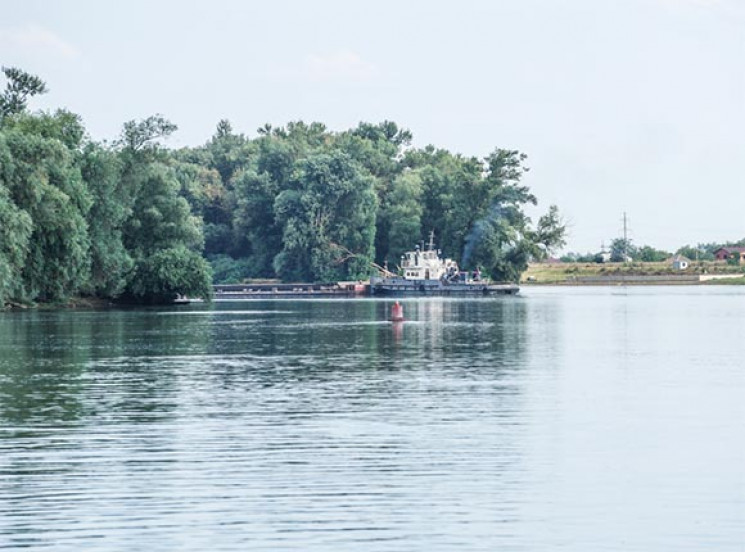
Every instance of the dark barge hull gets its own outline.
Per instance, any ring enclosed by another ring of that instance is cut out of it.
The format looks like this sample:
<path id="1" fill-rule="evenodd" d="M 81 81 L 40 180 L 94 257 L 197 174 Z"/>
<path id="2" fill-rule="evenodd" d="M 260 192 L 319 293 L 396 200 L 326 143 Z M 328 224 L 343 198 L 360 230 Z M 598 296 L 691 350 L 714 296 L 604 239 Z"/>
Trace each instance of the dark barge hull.
<path id="1" fill-rule="evenodd" d="M 432 280 L 414 281 L 401 278 L 387 278 L 379 280 L 372 280 L 370 287 L 371 294 L 375 296 L 445 296 L 467 296 L 472 297 L 496 295 L 514 295 L 520 290 L 517 285 L 508 283 L 498 284 L 492 284 L 477 282 L 442 282 L 438 280 Z"/>
<path id="2" fill-rule="evenodd" d="M 213 300 L 218 302 L 227 301 L 265 299 L 340 298 L 357 297 L 368 293 L 368 286 L 361 284 L 335 283 L 318 283 L 314 284 L 302 283 L 283 284 L 278 282 L 268 284 L 226 284 L 213 286 L 214 293 Z"/>

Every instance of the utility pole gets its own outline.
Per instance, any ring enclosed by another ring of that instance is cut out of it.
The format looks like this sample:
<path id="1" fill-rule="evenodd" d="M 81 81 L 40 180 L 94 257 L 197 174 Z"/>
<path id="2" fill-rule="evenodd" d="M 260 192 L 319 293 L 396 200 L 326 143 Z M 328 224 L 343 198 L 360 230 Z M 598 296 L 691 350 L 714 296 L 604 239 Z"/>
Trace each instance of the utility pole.
<path id="1" fill-rule="evenodd" d="M 627 214 L 624 210 L 623 215 L 623 251 L 624 263 L 628 257 L 628 254 L 627 250 L 628 246 L 627 227 Z"/>

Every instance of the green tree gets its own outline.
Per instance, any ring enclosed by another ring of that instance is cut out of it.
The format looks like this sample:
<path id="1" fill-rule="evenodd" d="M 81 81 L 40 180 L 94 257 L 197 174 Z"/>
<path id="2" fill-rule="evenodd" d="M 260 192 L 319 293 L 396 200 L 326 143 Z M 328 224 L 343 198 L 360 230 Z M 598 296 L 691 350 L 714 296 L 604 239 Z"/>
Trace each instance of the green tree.
<path id="1" fill-rule="evenodd" d="M 27 107 L 27 98 L 47 92 L 46 84 L 38 77 L 30 74 L 18 68 L 12 67 L 2 67 L 2 71 L 7 79 L 6 88 L 0 97 L 0 122 L 8 116 L 22 113 Z"/>
<path id="2" fill-rule="evenodd" d="M 426 149 L 407 152 L 402 161 L 405 166 L 417 170 L 422 182 L 422 227 L 416 239 L 421 239 L 434 230 L 437 236 L 440 248 L 449 256 L 457 258 L 462 253 L 466 239 L 472 226 L 477 220 L 485 215 L 489 205 L 487 185 L 483 177 L 485 166 L 477 159 L 454 155 L 447 151 L 428 146 Z"/>
<path id="3" fill-rule="evenodd" d="M 159 147 L 157 141 L 158 140 L 169 136 L 179 128 L 173 123 L 165 118 L 161 115 L 154 115 L 140 121 L 131 120 L 124 124 L 122 134 L 118 142 L 118 144 L 130 152 L 139 152 L 146 149 L 155 150 Z"/>
<path id="4" fill-rule="evenodd" d="M 562 242 L 565 230 L 556 209 L 550 209 L 548 214 L 539 223 L 537 230 L 532 228 L 530 219 L 524 212 L 525 205 L 538 203 L 536 198 L 521 181 L 524 174 L 528 170 L 524 165 L 527 156 L 515 150 L 498 149 L 485 159 L 487 171 L 483 188 L 479 190 L 481 201 L 472 203 L 476 213 L 483 213 L 483 205 L 488 202 L 487 210 L 472 226 L 466 240 L 462 264 L 466 267 L 477 265 L 482 266 L 492 278 L 505 281 L 517 281 L 531 259 L 539 258 Z"/>
<path id="5" fill-rule="evenodd" d="M 377 206 L 373 179 L 345 153 L 335 152 L 331 154 L 317 154 L 301 161 L 291 187 L 277 195 L 274 211 L 283 231 L 283 250 L 275 257 L 274 264 L 277 274 L 285 280 L 303 280 L 320 281 L 357 279 L 369 274 L 374 252 L 375 216 Z"/>
<path id="6" fill-rule="evenodd" d="M 43 112 L 32 114 L 20 113 L 5 120 L 3 126 L 4 130 L 15 130 L 26 135 L 33 135 L 48 139 L 56 139 L 73 152 L 79 150 L 83 143 L 85 135 L 85 129 L 80 116 L 65 110 L 59 109 L 53 113 Z"/>
<path id="7" fill-rule="evenodd" d="M 175 125 L 157 115 L 139 122 L 132 121 L 126 123 L 119 143 L 121 150 L 123 191 L 132 198 L 131 213 L 123 225 L 123 243 L 134 262 L 134 271 L 126 289 L 126 299 L 142 302 L 160 302 L 176 294 L 209 297 L 204 288 L 196 283 L 212 281 L 209 266 L 199 255 L 204 244 L 200 219 L 192 215 L 188 201 L 180 195 L 181 187 L 174 168 L 168 165 L 170 158 L 160 147 L 157 140 L 167 136 L 176 129 Z M 180 272 L 169 275 L 168 268 L 178 271 L 187 266 L 197 272 L 187 277 Z M 193 262 L 198 257 L 202 262 Z"/>
<path id="8" fill-rule="evenodd" d="M 591 263 L 602 262 L 602 260 L 599 253 L 592 253 L 588 252 L 584 254 L 582 254 L 575 252 L 570 252 L 560 257 L 561 262 L 568 263 Z"/>
<path id="9" fill-rule="evenodd" d="M 622 238 L 617 238 L 612 240 L 610 249 L 612 262 L 626 262 L 635 259 L 638 255 L 637 247 L 633 246 L 630 240 Z"/>
<path id="10" fill-rule="evenodd" d="M 113 148 L 91 142 L 79 117 L 67 111 L 27 114 L 27 99 L 47 90 L 42 80 L 15 68 L 4 69 L 7 86 L 0 99 L 0 278 L 0 299 L 58 300 L 76 292 L 116 298 L 120 294 L 141 302 L 165 300 L 178 293 L 205 294 L 210 267 L 195 261 L 204 248 L 220 280 L 260 276 L 308 280 L 356 279 L 367 275 L 371 260 L 397 262 L 400 254 L 434 230 L 446 255 L 461 258 L 465 268 L 478 264 L 499 279 L 516 279 L 529 260 L 543 258 L 564 243 L 565 226 L 554 206 L 533 226 L 524 209 L 537 200 L 521 180 L 526 170 L 524 153 L 498 148 L 484 160 L 434 148 L 411 149 L 411 133 L 393 122 L 363 123 L 345 132 L 330 132 L 323 123 L 294 121 L 283 127 L 264 125 L 253 140 L 235 132 L 227 119 L 220 120 L 213 136 L 204 146 L 170 151 L 161 144 L 177 127 L 161 115 L 124 123 L 122 135 Z M 183 271 L 194 270 L 190 280 Z"/>
<path id="11" fill-rule="evenodd" d="M 218 122 L 215 134 L 205 148 L 210 158 L 209 168 L 217 170 L 225 188 L 230 189 L 230 180 L 253 160 L 254 148 L 250 142 L 241 134 L 235 134 L 229 121 L 224 119 Z"/>
<path id="12" fill-rule="evenodd" d="M 180 185 L 180 194 L 189 204 L 192 213 L 202 219 L 206 223 L 229 223 L 231 217 L 228 193 L 217 170 L 196 164 L 172 161 L 168 164 L 174 168 L 175 176 Z"/>
<path id="13" fill-rule="evenodd" d="M 203 246 L 203 236 L 201 230 L 201 221 L 192 215 L 187 201 L 179 195 L 180 186 L 172 169 L 160 163 L 152 163 L 142 173 L 142 181 L 132 209 L 132 214 L 124 227 L 124 245 L 138 257 L 147 256 L 161 249 L 171 248 L 182 245 L 195 250 L 201 250 Z"/>
<path id="14" fill-rule="evenodd" d="M 0 307 L 10 300 L 17 300 L 23 296 L 23 283 L 22 276 L 23 268 L 28 252 L 29 239 L 32 231 L 32 221 L 28 213 L 18 208 L 10 199 L 10 194 L 4 185 L 0 184 Z M 0 164 L 4 167 L 4 159 L 0 157 Z M 0 141 L 0 156 L 7 151 L 3 152 Z"/>
<path id="15" fill-rule="evenodd" d="M 411 249 L 415 243 L 419 241 L 421 231 L 423 208 L 421 200 L 422 194 L 422 185 L 421 178 L 416 171 L 407 171 L 398 176 L 394 181 L 385 207 L 381 209 L 379 217 L 385 219 L 385 225 L 388 229 L 387 252 L 385 259 L 394 267 L 404 252 Z"/>
<path id="16" fill-rule="evenodd" d="M 389 197 L 394 187 L 394 182 L 405 167 L 400 161 L 405 148 L 409 146 L 412 138 L 411 132 L 400 128 L 393 121 L 385 121 L 376 125 L 362 122 L 355 128 L 337 135 L 333 141 L 334 148 L 343 151 L 365 168 L 375 179 L 374 186 L 381 212 L 376 221 L 376 236 L 375 240 L 376 260 L 380 262 L 395 256 L 389 252 L 390 225 L 395 220 L 383 215 L 394 200 Z"/>
<path id="17" fill-rule="evenodd" d="M 0 134 L 0 148 L 3 162 L 0 185 L 6 188 L 14 205 L 30 217 L 33 229 L 28 242 L 28 250 L 23 267 L 22 276 L 25 300 L 60 301 L 87 284 L 90 266 L 89 241 L 85 217 L 91 205 L 91 199 L 83 182 L 73 154 L 60 140 L 8 129 Z"/>
<path id="18" fill-rule="evenodd" d="M 149 304 L 169 304 L 180 295 L 185 295 L 193 297 L 200 297 L 208 299 L 212 297 L 211 278 L 211 270 L 207 262 L 197 253 L 181 245 L 175 247 L 158 250 L 151 255 L 140 260 L 137 265 L 136 272 L 130 287 L 131 296 L 139 302 Z"/>
<path id="19" fill-rule="evenodd" d="M 495 204 L 488 215 L 475 223 L 466 246 L 464 267 L 473 266 L 480 266 L 494 279 L 501 281 L 518 281 L 521 274 L 527 267 L 529 261 L 536 252 L 535 243 L 532 238 L 527 217 L 514 205 L 499 206 Z"/>
<path id="20" fill-rule="evenodd" d="M 213 274 L 213 283 L 218 284 L 228 284 L 239 283 L 252 276 L 252 267 L 250 263 L 247 259 L 234 259 L 228 255 L 214 255 L 208 258 Z"/>
<path id="21" fill-rule="evenodd" d="M 234 182 L 235 204 L 235 217 L 233 225 L 235 232 L 235 242 L 238 246 L 239 257 L 248 259 L 252 267 L 251 276 L 259 276 L 270 277 L 274 275 L 273 260 L 282 249 L 282 226 L 275 218 L 275 202 L 280 192 L 280 186 L 287 185 L 274 179 L 270 172 L 265 171 L 260 174 L 253 170 L 243 172 Z"/>
<path id="22" fill-rule="evenodd" d="M 633 260 L 638 260 L 644 262 L 661 262 L 665 261 L 671 257 L 671 253 L 663 250 L 659 250 L 647 245 L 639 247 L 636 251 L 636 256 Z"/>
<path id="23" fill-rule="evenodd" d="M 86 217 L 90 242 L 91 272 L 89 284 L 85 291 L 92 295 L 110 298 L 118 297 L 124 290 L 134 265 L 133 259 L 124 246 L 123 239 L 124 224 L 132 214 L 133 197 L 122 181 L 122 163 L 115 152 L 91 143 L 84 148 L 81 161 L 81 173 L 93 201 Z"/>
<path id="24" fill-rule="evenodd" d="M 713 252 L 720 246 L 711 244 L 699 244 L 695 246 L 686 245 L 678 249 L 674 254 L 683 256 L 694 261 L 714 261 L 715 257 Z"/>
<path id="25" fill-rule="evenodd" d="M 556 250 L 566 245 L 566 225 L 559 214 L 558 208 L 555 204 L 549 207 L 549 212 L 539 218 L 536 228 L 535 235 L 535 242 L 537 246 L 537 253 L 533 256 L 538 260 L 542 260 L 548 257 Z"/>

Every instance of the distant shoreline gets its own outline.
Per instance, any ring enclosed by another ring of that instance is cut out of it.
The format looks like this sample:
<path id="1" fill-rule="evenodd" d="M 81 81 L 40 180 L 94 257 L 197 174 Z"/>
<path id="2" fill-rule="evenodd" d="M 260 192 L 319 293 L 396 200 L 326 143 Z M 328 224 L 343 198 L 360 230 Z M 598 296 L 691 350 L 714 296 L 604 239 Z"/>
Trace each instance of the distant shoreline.
<path id="1" fill-rule="evenodd" d="M 720 263 L 702 262 L 685 270 L 673 270 L 668 263 L 606 263 L 602 264 L 588 263 L 531 263 L 521 279 L 520 285 L 560 285 L 583 286 L 606 285 L 745 285 L 745 275 L 739 266 L 728 266 Z"/>
<path id="2" fill-rule="evenodd" d="M 648 286 L 722 286 L 726 285 L 735 286 L 740 286 L 745 285 L 745 277 L 734 279 L 724 279 L 705 281 L 688 281 L 670 280 L 644 281 L 631 279 L 625 280 L 614 280 L 585 282 L 569 280 L 548 282 L 532 281 L 523 281 L 519 284 L 521 288 L 538 287 L 600 287 L 637 286 L 641 287 Z"/>

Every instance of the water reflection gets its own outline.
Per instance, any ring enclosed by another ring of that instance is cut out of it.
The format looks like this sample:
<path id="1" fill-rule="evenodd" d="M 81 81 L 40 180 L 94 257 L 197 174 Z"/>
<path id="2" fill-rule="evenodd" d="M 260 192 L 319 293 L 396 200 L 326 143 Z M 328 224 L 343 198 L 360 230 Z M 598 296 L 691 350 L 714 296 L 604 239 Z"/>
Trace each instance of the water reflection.
<path id="1" fill-rule="evenodd" d="M 22 426 L 73 422 L 81 416 L 82 406 L 79 400 L 79 386 L 82 369 L 90 349 L 90 344 L 64 321 L 48 314 L 36 314 L 20 315 L 14 320 L 10 317 L 0 319 L 1 328 L 2 350 L 0 357 L 0 420 L 3 426 L 23 428 Z"/>
<path id="2" fill-rule="evenodd" d="M 631 537 L 636 550 L 702 548 L 707 539 L 692 533 L 675 539 L 673 517 L 714 522 L 725 545 L 741 541 L 735 505 L 743 501 L 735 483 L 742 480 L 745 447 L 729 445 L 745 417 L 741 399 L 745 384 L 734 350 L 721 347 L 743 316 L 731 307 L 739 298 L 726 297 L 713 309 L 707 296 L 684 309 L 678 297 L 656 299 L 632 293 L 622 298 L 598 291 L 560 291 L 503 300 L 403 300 L 405 324 L 389 322 L 391 302 L 378 300 L 265 302 L 194 306 L 179 310 L 25 313 L 0 317 L 0 547 L 75 550 L 90 548 L 168 550 L 468 550 L 573 548 L 591 551 Z M 711 325 L 714 349 L 684 356 L 673 367 L 665 359 Z M 698 317 L 667 331 L 684 315 L 692 307 Z M 681 504 L 670 517 L 663 506 L 668 499 Z M 654 524 L 639 520 L 640 508 Z"/>
<path id="3" fill-rule="evenodd" d="M 509 418 L 516 414 L 519 386 L 503 380 L 503 365 L 520 366 L 525 341 L 521 309 L 502 302 L 467 305 L 445 300 L 410 302 L 403 326 L 388 322 L 389 303 L 377 301 L 275 303 L 202 307 L 179 312 L 137 311 L 90 313 L 45 313 L 3 318 L 0 322 L 2 424 L 0 491 L 6 498 L 0 512 L 10 522 L 0 533 L 15 546 L 82 546 L 103 531 L 115 546 L 125 534 L 151 549 L 183 547 L 180 532 L 201 525 L 212 530 L 228 522 L 251 531 L 251 543 L 269 550 L 303 543 L 306 549 L 353 542 L 404 541 L 421 532 L 425 519 L 414 513 L 421 507 L 440 509 L 442 515 L 488 523 L 490 517 L 514 509 L 491 501 L 489 492 L 504 499 L 511 491 L 509 471 L 519 465 L 520 450 Z M 222 548 L 243 548 L 246 536 L 222 537 Z M 187 547 L 195 548 L 200 541 L 195 536 Z M 483 425 L 484 417 L 500 423 Z"/>
<path id="4" fill-rule="evenodd" d="M 0 420 L 6 426 L 38 426 L 74 422 L 84 416 L 95 416 L 97 408 L 107 412 L 131 409 L 141 413 L 165 408 L 166 404 L 152 404 L 167 392 L 174 374 L 160 369 L 150 370 L 131 359 L 185 352 L 195 355 L 205 351 L 207 342 L 204 330 L 208 325 L 189 318 L 179 320 L 161 316 L 155 311 L 108 311 L 104 312 L 48 312 L 10 313 L 0 319 Z M 114 371 L 108 370 L 106 361 L 112 358 L 128 359 Z M 107 393 L 113 380 L 121 390 L 115 395 Z M 102 391 L 95 401 L 82 401 Z M 138 406 L 126 404 L 132 400 L 140 401 Z"/>

